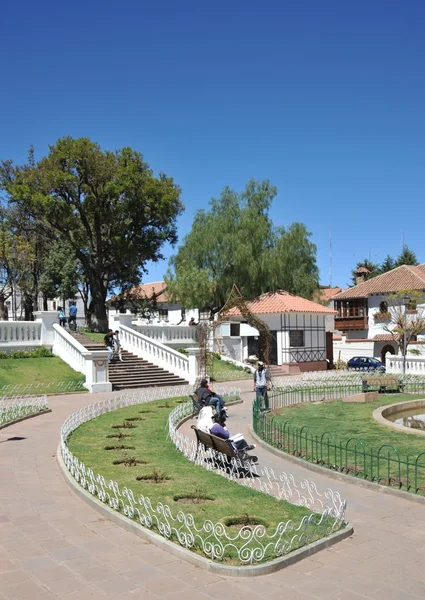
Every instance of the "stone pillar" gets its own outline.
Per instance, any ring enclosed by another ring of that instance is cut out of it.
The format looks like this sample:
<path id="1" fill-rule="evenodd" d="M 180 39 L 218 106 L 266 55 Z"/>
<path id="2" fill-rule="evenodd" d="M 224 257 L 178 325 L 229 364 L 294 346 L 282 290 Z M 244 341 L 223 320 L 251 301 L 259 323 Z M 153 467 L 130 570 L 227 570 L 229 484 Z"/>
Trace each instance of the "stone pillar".
<path id="1" fill-rule="evenodd" d="M 109 380 L 108 357 L 108 351 L 100 350 L 102 351 L 95 351 L 82 353 L 86 362 L 86 379 L 85 386 L 91 393 L 102 392 L 108 392 L 112 391 L 112 385 Z"/>
<path id="2" fill-rule="evenodd" d="M 200 348 L 188 348 L 189 364 L 189 373 L 188 380 L 191 385 L 195 384 L 199 374 L 199 368 Z"/>
<path id="3" fill-rule="evenodd" d="M 109 327 L 114 331 L 118 329 L 120 325 L 123 325 L 132 328 L 132 321 L 136 319 L 135 315 L 127 313 L 118 313 L 114 315 L 111 315 L 109 321 Z"/>
<path id="4" fill-rule="evenodd" d="M 41 345 L 53 346 L 54 340 L 54 333 L 53 324 L 59 322 L 59 320 L 57 311 L 33 311 L 34 318 L 36 322 L 41 322 L 41 336 L 40 341 Z"/>

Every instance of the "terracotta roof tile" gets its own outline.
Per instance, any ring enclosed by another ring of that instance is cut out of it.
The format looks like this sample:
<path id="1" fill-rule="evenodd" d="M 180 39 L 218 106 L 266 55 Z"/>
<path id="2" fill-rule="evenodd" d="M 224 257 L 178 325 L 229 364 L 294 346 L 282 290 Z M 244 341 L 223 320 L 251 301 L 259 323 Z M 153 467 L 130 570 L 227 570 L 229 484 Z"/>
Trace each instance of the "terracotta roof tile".
<path id="1" fill-rule="evenodd" d="M 376 341 L 384 341 L 382 342 L 391 341 L 395 341 L 399 339 L 399 334 L 395 334 L 393 335 L 389 333 L 387 334 L 378 334 L 374 336 L 373 340 Z"/>
<path id="2" fill-rule="evenodd" d="M 328 304 L 334 296 L 342 291 L 342 288 L 336 287 L 331 288 L 326 286 L 321 286 L 319 290 L 314 294 L 313 299 L 315 302 Z"/>
<path id="3" fill-rule="evenodd" d="M 392 270 L 347 289 L 334 296 L 332 300 L 340 300 L 354 298 L 364 298 L 372 294 L 389 293 L 410 290 L 425 290 L 425 264 L 414 266 L 403 265 Z"/>
<path id="4" fill-rule="evenodd" d="M 156 302 L 168 302 L 168 297 L 166 291 L 166 285 L 163 281 L 150 283 L 141 284 L 130 289 L 124 294 L 126 298 L 131 299 L 139 299 L 146 298 L 150 299 L 156 296 Z M 110 300 L 113 300 L 119 296 L 115 296 Z"/>
<path id="5" fill-rule="evenodd" d="M 335 314 L 334 310 L 312 301 L 291 294 L 282 290 L 278 290 L 280 291 L 267 293 L 253 300 L 246 303 L 250 311 L 255 314 L 268 314 L 290 312 L 301 312 L 320 313 Z M 234 307 L 227 312 L 227 316 L 240 316 L 241 314 L 238 308 Z"/>

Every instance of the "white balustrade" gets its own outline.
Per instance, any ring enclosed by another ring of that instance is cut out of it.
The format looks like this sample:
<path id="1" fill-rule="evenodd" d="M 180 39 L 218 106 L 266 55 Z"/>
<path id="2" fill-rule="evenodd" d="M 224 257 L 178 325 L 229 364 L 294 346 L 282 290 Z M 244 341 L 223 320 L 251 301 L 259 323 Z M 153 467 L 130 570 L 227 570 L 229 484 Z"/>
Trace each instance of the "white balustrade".
<path id="1" fill-rule="evenodd" d="M 59 357 L 76 371 L 83 373 L 86 377 L 85 386 L 91 392 L 103 392 L 112 390 L 112 385 L 109 381 L 108 360 L 108 350 L 93 351 L 89 351 L 62 327 L 55 323 L 53 327 L 54 334 L 53 353 Z"/>
<path id="2" fill-rule="evenodd" d="M 425 375 L 425 358 L 419 357 L 414 357 L 406 356 L 406 368 L 405 372 L 411 374 L 420 374 Z M 387 372 L 396 373 L 403 373 L 403 356 L 386 355 L 386 366 Z"/>
<path id="3" fill-rule="evenodd" d="M 2 344 L 6 343 L 11 346 L 16 345 L 26 345 L 39 346 L 41 338 L 41 322 L 31 321 L 0 321 L 0 343 Z"/>
<path id="4" fill-rule="evenodd" d="M 132 328 L 145 336 L 162 343 L 163 344 L 171 344 L 176 345 L 181 344 L 185 345 L 190 344 L 196 344 L 197 340 L 197 328 L 193 326 L 179 325 L 157 325 L 141 324 L 134 321 Z"/>
<path id="5" fill-rule="evenodd" d="M 182 354 L 165 345 L 161 342 L 126 326 L 120 325 L 120 335 L 122 347 L 140 357 L 152 362 L 157 365 L 183 378 L 191 383 L 195 382 L 197 374 L 192 372 L 189 366 L 189 360 L 188 356 Z"/>

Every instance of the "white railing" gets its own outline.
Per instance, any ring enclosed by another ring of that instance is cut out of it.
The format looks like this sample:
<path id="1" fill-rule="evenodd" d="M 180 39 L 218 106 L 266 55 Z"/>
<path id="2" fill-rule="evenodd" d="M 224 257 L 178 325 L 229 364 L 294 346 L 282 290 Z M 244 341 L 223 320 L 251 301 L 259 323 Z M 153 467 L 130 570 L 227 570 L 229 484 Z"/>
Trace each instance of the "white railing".
<path id="1" fill-rule="evenodd" d="M 4 343 L 28 345 L 40 345 L 41 335 L 41 323 L 33 321 L 0 321 L 0 343 Z"/>
<path id="2" fill-rule="evenodd" d="M 0 398 L 0 428 L 16 420 L 24 418 L 31 415 L 40 413 L 48 410 L 47 396 L 33 397 L 17 396 L 19 397 L 5 398 Z"/>
<path id="3" fill-rule="evenodd" d="M 153 339 L 145 335 L 126 326 L 120 325 L 120 331 L 121 343 L 124 348 L 140 357 L 152 362 L 157 365 L 179 376 L 190 382 L 189 365 L 189 358 L 186 356 L 168 347 L 161 342 Z"/>
<path id="4" fill-rule="evenodd" d="M 171 344 L 175 345 L 182 344 L 196 344 L 197 340 L 197 328 L 193 326 L 180 325 L 151 325 L 134 322 L 132 325 L 133 329 L 145 336 L 150 338 L 163 344 Z"/>
<path id="5" fill-rule="evenodd" d="M 418 357 L 414 357 L 406 356 L 406 365 L 405 372 L 415 374 L 425 374 L 425 358 Z M 396 373 L 403 373 L 403 357 L 399 356 L 387 355 L 386 360 L 386 368 L 387 372 Z"/>
<path id="6" fill-rule="evenodd" d="M 108 350 L 93 351 L 89 351 L 64 329 L 56 323 L 53 324 L 54 335 L 54 339 L 52 351 L 76 371 L 83 373 L 86 377 L 85 386 L 91 392 L 111 391 L 112 385 L 109 381 L 108 354 Z"/>

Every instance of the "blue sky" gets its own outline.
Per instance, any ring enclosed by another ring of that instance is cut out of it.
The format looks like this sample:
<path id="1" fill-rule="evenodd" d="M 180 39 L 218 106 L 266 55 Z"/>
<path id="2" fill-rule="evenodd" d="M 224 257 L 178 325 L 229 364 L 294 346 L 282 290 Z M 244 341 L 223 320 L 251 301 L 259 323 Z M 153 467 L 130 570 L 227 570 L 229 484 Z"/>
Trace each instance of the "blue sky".
<path id="1" fill-rule="evenodd" d="M 190 229 L 194 213 L 227 185 L 240 190 L 250 178 L 268 179 L 279 189 L 271 213 L 277 226 L 302 220 L 313 234 L 322 284 L 329 284 L 329 236 L 332 229 L 333 259 L 332 284 L 346 286 L 354 263 L 366 257 L 381 262 L 387 253 L 398 255 L 403 239 L 425 263 L 424 231 L 425 213 L 425 36 L 425 3 L 421 0 L 365 0 L 229 1 L 156 0 L 99 1 L 64 3 L 48 0 L 38 3 L 17 0 L 3 5 L 0 26 L 0 51 L 2 58 L 0 106 L 0 157 L 24 162 L 29 144 L 34 144 L 37 159 L 47 153 L 47 146 L 63 135 L 88 136 L 110 150 L 129 145 L 142 152 L 154 170 L 168 173 L 181 187 L 185 213 L 179 220 L 180 241 Z M 166 261 L 151 266 L 145 282 L 161 279 L 168 265 Z"/>

